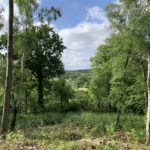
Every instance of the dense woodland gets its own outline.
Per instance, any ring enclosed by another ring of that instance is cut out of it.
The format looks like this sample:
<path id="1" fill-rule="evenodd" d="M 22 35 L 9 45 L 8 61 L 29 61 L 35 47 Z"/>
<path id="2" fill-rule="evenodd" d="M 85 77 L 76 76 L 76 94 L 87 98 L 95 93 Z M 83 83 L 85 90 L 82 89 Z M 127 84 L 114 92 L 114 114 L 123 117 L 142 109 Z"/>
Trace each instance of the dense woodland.
<path id="1" fill-rule="evenodd" d="M 149 145 L 150 141 L 150 44 L 150 0 L 122 0 L 118 3 L 111 3 L 106 6 L 105 11 L 110 23 L 108 30 L 110 34 L 103 44 L 99 45 L 95 55 L 91 59 L 91 68 L 86 70 L 78 70 L 68 71 L 64 69 L 64 65 L 61 58 L 66 47 L 63 42 L 63 40 L 51 25 L 51 23 L 63 15 L 59 8 L 49 7 L 51 8 L 40 8 L 36 0 L 28 0 L 24 1 L 18 0 L 9 0 L 9 29 L 7 33 L 3 33 L 0 37 L 0 97 L 1 131 L 0 150 L 29 149 L 29 148 L 46 150 L 51 149 L 61 150 L 62 149 L 78 150 L 91 149 L 104 149 L 109 150 L 116 149 L 150 149 Z M 18 16 L 14 16 L 13 9 L 14 4 L 18 4 L 19 12 Z M 3 15 L 2 17 L 3 8 L 0 8 L 0 29 L 3 29 Z M 35 26 L 34 21 L 39 21 L 41 25 Z"/>

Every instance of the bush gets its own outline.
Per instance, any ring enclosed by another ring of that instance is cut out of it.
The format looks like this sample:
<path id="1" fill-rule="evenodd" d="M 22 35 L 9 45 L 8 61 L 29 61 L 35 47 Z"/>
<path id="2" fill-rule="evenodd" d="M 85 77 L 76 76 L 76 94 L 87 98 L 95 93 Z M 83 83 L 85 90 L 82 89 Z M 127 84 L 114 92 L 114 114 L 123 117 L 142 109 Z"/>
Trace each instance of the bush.
<path id="1" fill-rule="evenodd" d="M 23 131 L 22 133 L 19 129 L 17 132 L 11 132 L 6 135 L 6 139 L 9 140 L 15 140 L 13 141 L 23 140 L 21 141 L 25 140 L 25 135 L 24 137 Z"/>
<path id="2" fill-rule="evenodd" d="M 74 141 L 82 139 L 83 135 L 81 133 L 72 131 L 66 131 L 64 132 L 63 132 L 59 135 L 59 139 L 64 140 L 70 141 Z"/>
<path id="3" fill-rule="evenodd" d="M 47 113 L 43 114 L 39 114 L 37 115 L 31 114 L 26 115 L 28 116 L 21 114 L 23 115 L 19 115 L 17 119 L 18 119 L 17 126 L 17 128 L 21 129 L 24 128 L 29 128 L 41 126 L 48 125 L 53 125 L 57 123 L 61 123 L 63 118 L 63 114 L 57 113 Z"/>
<path id="4" fill-rule="evenodd" d="M 113 124 L 108 124 L 110 125 L 106 125 L 105 127 L 107 135 L 113 135 L 115 132 L 115 125 Z"/>
<path id="5" fill-rule="evenodd" d="M 144 136 L 145 138 L 144 134 L 145 136 L 145 133 L 143 131 L 134 129 L 130 129 L 132 130 L 128 132 L 129 143 L 130 142 L 135 143 L 144 142 L 145 140 Z"/>
<path id="6" fill-rule="evenodd" d="M 96 135 L 96 137 L 100 137 L 105 135 L 105 127 L 101 125 L 98 125 L 94 127 L 91 129 L 91 135 L 95 137 Z"/>

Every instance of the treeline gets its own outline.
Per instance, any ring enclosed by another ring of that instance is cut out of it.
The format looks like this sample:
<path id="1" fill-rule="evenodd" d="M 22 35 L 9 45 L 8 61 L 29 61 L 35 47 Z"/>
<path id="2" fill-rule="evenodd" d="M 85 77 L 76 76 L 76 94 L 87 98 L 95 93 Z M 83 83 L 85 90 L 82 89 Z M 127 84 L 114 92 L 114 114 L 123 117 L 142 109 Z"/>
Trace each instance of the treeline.
<path id="1" fill-rule="evenodd" d="M 141 114 L 145 114 L 147 111 L 147 126 L 146 130 L 147 138 L 147 142 L 149 142 L 149 116 L 150 118 L 149 109 L 150 104 L 149 99 L 149 88 L 147 91 L 147 86 L 149 87 L 149 68 L 150 36 L 150 2 L 147 0 L 142 1 L 140 0 L 123 0 L 116 4 L 110 4 L 106 7 L 106 11 L 110 24 L 110 30 L 111 34 L 107 39 L 104 44 L 100 45 L 97 50 L 96 55 L 92 59 L 92 82 L 90 88 L 94 97 L 97 101 L 97 105 L 101 111 L 108 110 L 112 111 L 117 111 L 118 115 L 116 122 L 116 126 L 118 124 L 120 119 L 120 115 L 126 112 L 132 112 Z"/>
<path id="2" fill-rule="evenodd" d="M 65 71 L 65 73 L 64 77 L 67 81 L 68 82 L 75 88 L 84 88 L 82 87 L 87 88 L 89 87 L 90 77 L 91 70 L 89 69 L 85 70 L 79 70 Z"/>

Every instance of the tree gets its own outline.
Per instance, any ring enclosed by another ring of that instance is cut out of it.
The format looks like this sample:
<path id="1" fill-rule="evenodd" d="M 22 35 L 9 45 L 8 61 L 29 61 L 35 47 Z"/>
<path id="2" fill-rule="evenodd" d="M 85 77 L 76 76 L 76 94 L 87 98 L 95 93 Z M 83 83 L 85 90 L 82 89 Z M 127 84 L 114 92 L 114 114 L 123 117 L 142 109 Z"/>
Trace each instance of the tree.
<path id="1" fill-rule="evenodd" d="M 111 24 L 111 27 L 116 31 L 122 33 L 129 33 L 128 40 L 130 36 L 130 42 L 126 43 L 126 45 L 130 46 L 131 44 L 134 45 L 130 50 L 136 54 L 137 60 L 141 63 L 138 63 L 140 66 L 143 73 L 143 79 L 145 87 L 144 88 L 144 93 L 145 97 L 146 95 L 149 97 L 144 99 L 147 101 L 148 98 L 147 120 L 146 131 L 146 137 L 147 143 L 150 143 L 150 98 L 149 94 L 150 92 L 149 88 L 150 84 L 149 79 L 149 60 L 148 62 L 148 69 L 147 82 L 148 92 L 145 91 L 146 83 L 145 77 L 146 79 L 145 68 L 144 70 L 145 63 L 143 63 L 143 58 L 147 55 L 148 61 L 149 59 L 150 39 L 150 14 L 149 9 L 150 1 L 148 0 L 143 0 L 145 1 L 139 0 L 140 1 L 132 0 L 122 0 L 120 5 L 115 4 L 117 5 L 112 4 L 107 7 L 108 12 L 108 16 L 110 20 Z"/>
<path id="2" fill-rule="evenodd" d="M 61 13 L 59 9 L 57 8 L 52 7 L 48 8 L 44 8 L 38 9 L 39 7 L 37 0 L 28 0 L 24 1 L 16 0 L 15 1 L 19 9 L 19 18 L 17 18 L 20 27 L 18 28 L 17 28 L 15 36 L 15 43 L 14 47 L 16 52 L 17 52 L 18 58 L 19 56 L 18 61 L 22 62 L 20 64 L 21 71 L 20 69 L 19 73 L 20 71 L 20 80 L 18 84 L 19 84 L 20 88 L 19 88 L 17 96 L 20 101 L 23 100 L 23 94 L 26 95 L 27 95 L 27 87 L 26 83 L 27 77 L 25 73 L 26 72 L 25 67 L 25 62 L 29 48 L 27 47 L 29 40 L 27 40 L 28 38 L 28 30 L 30 30 L 31 29 L 34 22 L 38 21 L 42 24 L 46 24 L 45 23 L 49 24 L 52 22 L 50 21 L 55 21 L 57 18 L 61 16 Z M 27 103 L 27 98 L 24 98 L 26 105 Z M 24 29 L 22 33 L 22 29 L 20 32 L 20 28 Z"/>
<path id="3" fill-rule="evenodd" d="M 0 8 L 0 22 L 1 20 L 0 26 L 0 30 L 3 26 L 2 19 L 3 18 L 2 15 L 3 9 Z"/>
<path id="4" fill-rule="evenodd" d="M 60 102 L 60 111 L 63 112 L 63 106 L 64 102 L 68 102 L 70 98 L 71 99 L 73 96 L 74 92 L 72 88 L 69 84 L 66 83 L 65 79 L 60 79 L 58 80 L 53 82 L 52 88 L 55 93 L 58 98 L 59 96 Z"/>
<path id="5" fill-rule="evenodd" d="M 107 15 L 109 19 L 110 23 L 110 28 L 112 33 L 108 39 L 106 40 L 104 45 L 101 45 L 97 51 L 96 55 L 93 60 L 93 66 L 92 70 L 93 74 L 92 81 L 93 79 L 92 86 L 92 91 L 93 95 L 102 101 L 111 101 L 111 104 L 115 104 L 118 113 L 116 121 L 116 124 L 118 127 L 120 115 L 121 114 L 126 111 L 139 112 L 144 112 L 145 105 L 147 100 L 146 95 L 147 97 L 146 86 L 146 74 L 147 72 L 145 67 L 147 63 L 145 57 L 149 49 L 149 28 L 150 24 L 148 9 L 143 9 L 143 4 L 140 0 L 138 4 L 137 1 L 133 0 L 131 1 L 125 0 L 118 4 L 109 4 L 106 8 Z M 112 75 L 107 80 L 108 71 Z M 107 84 L 109 88 L 104 88 Z M 109 55 L 108 59 L 103 59 L 108 57 L 106 56 Z"/>
<path id="6" fill-rule="evenodd" d="M 1 134 L 3 134 L 7 132 L 8 131 L 9 117 L 9 105 L 11 92 L 11 88 L 12 74 L 12 69 L 13 59 L 12 61 L 13 53 L 13 11 L 14 13 L 13 8 L 13 0 L 9 0 L 9 22 L 8 39 L 8 45 L 7 50 L 8 48 L 7 58 L 7 62 L 6 79 L 5 84 L 4 97 L 4 101 L 2 117 L 2 125 Z"/>
<path id="7" fill-rule="evenodd" d="M 110 88 L 111 72 L 111 67 L 110 60 L 111 56 L 110 45 L 105 44 L 98 47 L 97 50 L 96 55 L 91 59 L 92 65 L 92 69 L 91 74 L 92 78 L 90 86 L 90 90 L 95 99 L 96 99 L 97 103 L 98 110 L 103 112 L 105 107 L 104 104 L 109 103 L 108 100 L 108 99 L 110 92 Z"/>
<path id="8" fill-rule="evenodd" d="M 147 97 L 147 115 L 146 132 L 146 141 L 149 145 L 150 141 L 150 87 L 149 89 L 150 85 L 150 63 L 149 59 L 150 53 L 150 27 L 150 10 L 149 12 L 150 1 L 148 0 L 143 0 L 145 1 L 140 0 L 139 2 L 135 0 L 129 1 L 130 0 L 125 0 L 123 1 L 126 9 L 128 9 L 129 13 L 129 23 L 130 31 L 132 28 L 132 34 L 135 38 L 136 44 L 136 49 L 137 49 L 142 53 L 146 55 L 147 55 L 147 65 L 148 63 L 147 72 L 147 94 L 145 94 Z M 142 75 L 146 76 L 145 74 Z M 142 62 L 141 60 L 139 61 Z M 137 27 L 138 25 L 138 29 Z M 144 58 L 140 58 L 142 59 Z"/>
<path id="9" fill-rule="evenodd" d="M 46 78 L 51 77 L 51 78 L 59 75 L 63 73 L 64 72 L 64 68 L 61 59 L 62 53 L 65 47 L 63 44 L 62 40 L 57 33 L 54 32 L 52 28 L 51 28 L 47 25 L 42 25 L 39 27 L 32 27 L 32 29 L 28 31 L 28 38 L 29 42 L 28 43 L 28 54 L 26 62 L 26 66 L 34 75 L 37 78 L 38 82 L 38 103 L 40 107 L 40 108 L 44 109 L 43 94 L 43 79 Z"/>
<path id="10" fill-rule="evenodd" d="M 20 28 L 23 28 L 23 32 L 20 33 L 15 36 L 16 38 L 15 45 L 14 45 L 17 51 L 18 55 L 20 55 L 21 59 L 21 61 L 20 68 L 21 66 L 20 74 L 21 72 L 20 76 L 21 76 L 19 84 L 20 84 L 20 89 L 18 90 L 19 98 L 21 99 L 24 87 L 23 83 L 25 79 L 24 74 L 24 66 L 25 60 L 27 56 L 28 50 L 27 51 L 28 47 L 27 46 L 29 41 L 26 39 L 28 38 L 27 34 L 28 34 L 27 30 L 31 28 L 34 22 L 38 21 L 42 24 L 46 22 L 49 24 L 51 23 L 51 21 L 55 20 L 62 15 L 59 9 L 52 7 L 48 8 L 44 8 L 38 9 L 39 5 L 38 6 L 37 0 L 28 0 L 24 1 L 16 0 L 15 1 L 19 9 L 19 12 L 20 16 L 18 20 L 20 21 Z M 19 32 L 20 29 L 19 28 L 17 32 Z M 26 91 L 25 89 L 24 91 Z"/>

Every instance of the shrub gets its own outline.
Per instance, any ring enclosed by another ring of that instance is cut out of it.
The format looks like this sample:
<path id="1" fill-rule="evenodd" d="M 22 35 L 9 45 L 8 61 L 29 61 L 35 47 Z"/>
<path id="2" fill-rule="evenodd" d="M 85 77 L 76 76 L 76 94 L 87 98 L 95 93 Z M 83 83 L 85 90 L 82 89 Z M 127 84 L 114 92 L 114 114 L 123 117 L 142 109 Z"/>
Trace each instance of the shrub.
<path id="1" fill-rule="evenodd" d="M 145 140 L 144 136 L 145 137 L 144 135 L 146 134 L 142 131 L 140 130 L 131 129 L 128 133 L 129 142 L 136 143 L 140 142 L 144 142 Z"/>

